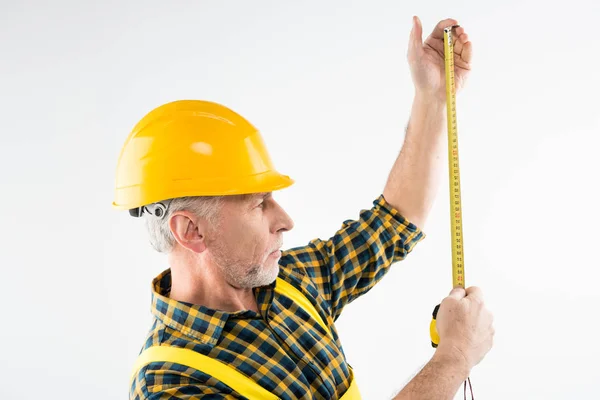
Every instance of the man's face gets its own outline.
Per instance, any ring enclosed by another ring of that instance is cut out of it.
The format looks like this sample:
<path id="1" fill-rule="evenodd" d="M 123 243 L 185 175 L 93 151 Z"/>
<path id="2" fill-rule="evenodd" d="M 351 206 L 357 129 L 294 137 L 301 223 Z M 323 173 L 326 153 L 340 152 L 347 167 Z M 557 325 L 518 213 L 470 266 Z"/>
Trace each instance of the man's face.
<path id="1" fill-rule="evenodd" d="M 226 197 L 220 215 L 220 225 L 207 238 L 207 247 L 208 255 L 224 275 L 227 281 L 234 286 L 242 288 L 250 288 L 268 285 L 276 279 L 279 271 L 279 259 L 282 254 L 278 251 L 282 245 L 283 233 L 293 228 L 293 221 L 272 197 L 271 193 L 262 193 L 247 195 Z"/>

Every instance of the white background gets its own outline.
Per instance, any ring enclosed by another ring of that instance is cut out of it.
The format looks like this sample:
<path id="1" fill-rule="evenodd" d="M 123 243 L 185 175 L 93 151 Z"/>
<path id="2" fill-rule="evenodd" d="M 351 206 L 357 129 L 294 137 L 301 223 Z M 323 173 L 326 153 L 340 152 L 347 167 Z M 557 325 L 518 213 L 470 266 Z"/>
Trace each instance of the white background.
<path id="1" fill-rule="evenodd" d="M 315 237 L 327 238 L 381 194 L 388 173 L 401 147 L 413 93 L 406 55 L 412 14 L 422 17 L 425 37 L 440 19 L 455 17 L 471 36 L 475 55 L 471 80 L 457 101 L 467 284 L 481 286 L 496 320 L 496 346 L 471 374 L 477 399 L 541 399 L 596 398 L 600 376 L 598 338 L 600 206 L 600 91 L 598 2 L 575 0 L 553 4 L 547 1 L 459 2 L 425 1 L 225 1 L 69 1 L 3 1 L 0 13 L 0 105 L 1 229 L 0 399 L 114 399 L 127 397 L 129 372 L 150 324 L 150 280 L 166 267 L 166 259 L 150 248 L 141 222 L 111 208 L 116 160 L 131 127 L 151 108 L 176 99 L 204 99 L 221 102 L 245 116 L 262 131 L 277 169 L 295 179 L 297 184 L 274 195 L 297 224 L 285 237 L 285 248 L 303 244 Z M 348 307 L 337 325 L 365 399 L 390 399 L 432 355 L 428 333 L 432 309 L 452 286 L 447 175 L 444 171 L 438 199 L 424 229 L 428 236 L 369 293 Z"/>

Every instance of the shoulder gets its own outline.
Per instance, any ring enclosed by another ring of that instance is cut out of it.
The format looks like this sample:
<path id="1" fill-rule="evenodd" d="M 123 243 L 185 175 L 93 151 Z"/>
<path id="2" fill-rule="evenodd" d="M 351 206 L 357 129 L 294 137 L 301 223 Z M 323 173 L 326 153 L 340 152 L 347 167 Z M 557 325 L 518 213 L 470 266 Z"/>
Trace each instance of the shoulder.
<path id="1" fill-rule="evenodd" d="M 147 363 L 140 367 L 134 366 L 131 378 L 129 394 L 129 400 L 172 400 L 176 399 L 187 400 L 198 399 L 205 396 L 212 399 L 245 399 L 226 385 L 204 372 L 175 362 L 156 361 Z M 206 355 L 212 346 L 199 343 L 194 345 L 186 336 L 164 324 L 160 320 L 155 320 L 150 329 L 138 357 L 148 348 L 163 345 L 171 347 L 188 348 L 192 345 L 193 350 Z"/>

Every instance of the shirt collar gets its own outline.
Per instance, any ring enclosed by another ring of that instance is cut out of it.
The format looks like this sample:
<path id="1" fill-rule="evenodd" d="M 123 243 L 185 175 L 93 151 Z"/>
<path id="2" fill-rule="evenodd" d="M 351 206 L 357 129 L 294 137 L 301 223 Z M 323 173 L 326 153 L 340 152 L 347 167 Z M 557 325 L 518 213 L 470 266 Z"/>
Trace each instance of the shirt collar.
<path id="1" fill-rule="evenodd" d="M 218 342 L 225 324 L 229 318 L 250 318 L 257 315 L 251 311 L 243 311 L 232 313 L 212 309 L 202 306 L 180 301 L 174 300 L 168 297 L 171 290 L 171 270 L 167 269 L 152 280 L 152 314 L 164 324 L 173 329 L 204 343 L 214 345 Z M 261 312 L 263 307 L 260 303 Z"/>

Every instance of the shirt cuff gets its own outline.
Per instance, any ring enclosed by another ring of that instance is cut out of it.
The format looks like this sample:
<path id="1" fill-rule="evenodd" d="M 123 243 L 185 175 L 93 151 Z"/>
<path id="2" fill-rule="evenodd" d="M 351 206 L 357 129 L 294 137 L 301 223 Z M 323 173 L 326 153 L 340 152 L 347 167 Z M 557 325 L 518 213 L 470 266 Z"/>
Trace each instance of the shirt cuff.
<path id="1" fill-rule="evenodd" d="M 395 227 L 397 231 L 409 234 L 405 244 L 411 248 L 417 243 L 426 238 L 427 235 L 416 225 L 405 217 L 386 200 L 382 193 L 373 201 L 374 207 L 374 211 L 380 214 L 386 221 L 390 221 Z"/>

